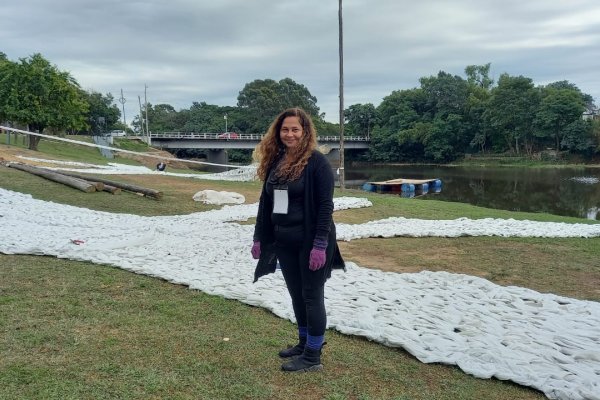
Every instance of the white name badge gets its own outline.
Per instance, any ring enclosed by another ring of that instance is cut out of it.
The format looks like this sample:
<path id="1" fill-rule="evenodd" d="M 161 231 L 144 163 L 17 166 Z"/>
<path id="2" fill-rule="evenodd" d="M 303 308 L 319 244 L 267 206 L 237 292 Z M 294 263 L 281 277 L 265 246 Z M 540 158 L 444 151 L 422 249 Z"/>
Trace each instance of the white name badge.
<path id="1" fill-rule="evenodd" d="M 273 214 L 288 214 L 288 191 L 286 190 L 274 189 L 274 201 Z"/>

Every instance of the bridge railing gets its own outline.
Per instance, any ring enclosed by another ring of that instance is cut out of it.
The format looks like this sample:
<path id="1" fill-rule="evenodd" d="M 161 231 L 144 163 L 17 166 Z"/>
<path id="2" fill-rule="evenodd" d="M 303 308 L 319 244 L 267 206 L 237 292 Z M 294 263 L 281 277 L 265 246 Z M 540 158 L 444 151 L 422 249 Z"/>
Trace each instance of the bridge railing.
<path id="1" fill-rule="evenodd" d="M 184 132 L 160 132 L 158 133 L 152 133 L 149 135 L 153 138 L 165 138 L 188 139 L 204 139 L 208 140 L 223 139 L 231 139 L 260 140 L 262 137 L 262 135 L 247 134 L 239 134 L 231 132 L 223 133 L 206 133 Z"/>
<path id="2" fill-rule="evenodd" d="M 205 133 L 183 132 L 162 132 L 158 133 L 151 133 L 150 138 L 181 139 L 190 139 L 213 140 L 243 140 L 260 141 L 265 136 L 261 134 L 241 134 L 230 132 L 232 133 Z M 356 136 L 345 136 L 343 141 L 351 141 L 366 142 L 370 141 L 370 137 Z M 318 136 L 317 139 L 320 142 L 340 142 L 340 136 Z"/>
<path id="3" fill-rule="evenodd" d="M 345 136 L 343 141 L 356 141 L 365 142 L 370 141 L 370 138 L 366 137 L 354 136 Z M 318 141 L 324 141 L 337 142 L 341 141 L 339 136 L 319 136 L 317 137 Z"/>

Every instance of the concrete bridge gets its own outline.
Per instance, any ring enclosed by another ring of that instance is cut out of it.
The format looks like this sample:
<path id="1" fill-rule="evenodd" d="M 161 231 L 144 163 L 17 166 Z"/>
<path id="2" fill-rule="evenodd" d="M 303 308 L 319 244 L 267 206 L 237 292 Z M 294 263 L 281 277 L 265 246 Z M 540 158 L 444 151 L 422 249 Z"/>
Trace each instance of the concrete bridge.
<path id="1" fill-rule="evenodd" d="M 166 149 L 207 149 L 207 161 L 220 164 L 227 164 L 227 149 L 254 149 L 261 140 L 264 135 L 252 134 L 240 134 L 231 132 L 225 133 L 197 133 L 166 132 L 162 133 L 152 133 L 146 138 L 151 146 Z M 339 162 L 340 136 L 318 136 L 318 146 L 324 146 L 329 149 L 327 156 L 332 165 L 336 166 Z M 344 149 L 369 149 L 370 138 L 364 137 L 349 136 L 344 138 Z"/>

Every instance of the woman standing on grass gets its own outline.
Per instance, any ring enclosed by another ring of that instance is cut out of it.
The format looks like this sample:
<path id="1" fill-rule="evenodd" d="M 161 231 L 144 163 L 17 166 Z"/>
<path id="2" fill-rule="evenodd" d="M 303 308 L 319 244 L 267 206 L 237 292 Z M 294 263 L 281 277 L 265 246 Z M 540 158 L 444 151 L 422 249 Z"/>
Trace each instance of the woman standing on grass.
<path id="1" fill-rule="evenodd" d="M 258 169 L 258 176 L 264 183 L 261 193 L 252 249 L 252 256 L 259 260 L 255 273 L 255 281 L 262 276 L 275 271 L 278 259 L 290 295 L 297 324 L 299 341 L 297 345 L 279 352 L 279 357 L 291 359 L 282 365 L 283 371 L 322 371 L 321 354 L 327 321 L 324 300 L 324 284 L 331 275 L 331 268 L 345 268 L 336 241 L 335 225 L 332 220 L 334 180 L 330 164 L 323 155 L 316 150 L 316 131 L 310 117 L 301 108 L 292 108 L 284 111 L 274 120 L 259 146 L 260 163 Z"/>

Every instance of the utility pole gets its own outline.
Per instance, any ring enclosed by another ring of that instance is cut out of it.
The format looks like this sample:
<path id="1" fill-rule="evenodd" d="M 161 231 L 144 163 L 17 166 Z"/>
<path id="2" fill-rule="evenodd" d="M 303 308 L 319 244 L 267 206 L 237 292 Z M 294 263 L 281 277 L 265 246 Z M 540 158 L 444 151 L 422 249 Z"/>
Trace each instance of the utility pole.
<path id="1" fill-rule="evenodd" d="M 145 98 L 145 104 L 146 122 L 146 133 L 148 136 L 148 145 L 150 145 L 150 134 L 148 126 L 148 111 L 147 92 L 147 88 L 149 87 L 145 84 L 144 96 Z"/>
<path id="2" fill-rule="evenodd" d="M 120 96 L 119 101 L 122 105 L 123 117 L 123 124 L 126 125 L 126 120 L 124 104 L 125 104 L 126 100 L 123 95 L 123 91 L 121 88 L 121 98 Z"/>
<path id="3" fill-rule="evenodd" d="M 343 191 L 345 188 L 345 180 L 344 157 L 344 95 L 343 91 L 344 89 L 343 66 L 343 27 L 342 4 L 342 0 L 339 0 L 338 21 L 339 19 L 339 110 L 340 132 L 340 156 L 339 177 L 340 187 Z"/>
<path id="4" fill-rule="evenodd" d="M 138 96 L 139 105 L 140 115 L 139 121 L 140 123 L 141 135 L 144 136 L 145 136 L 144 127 L 144 123 L 142 110 L 141 99 L 139 95 Z"/>

